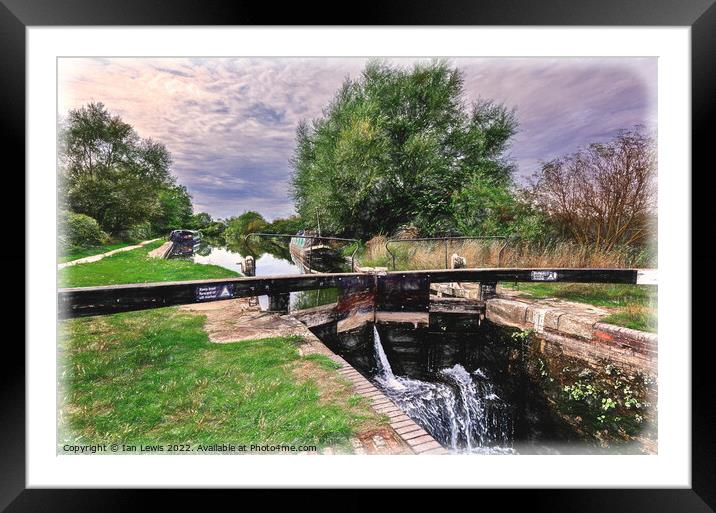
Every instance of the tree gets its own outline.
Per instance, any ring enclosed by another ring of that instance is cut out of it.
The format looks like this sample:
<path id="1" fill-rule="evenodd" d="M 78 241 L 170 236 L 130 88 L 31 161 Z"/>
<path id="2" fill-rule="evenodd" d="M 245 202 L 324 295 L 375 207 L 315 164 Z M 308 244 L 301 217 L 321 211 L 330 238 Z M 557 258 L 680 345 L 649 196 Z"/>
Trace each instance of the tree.
<path id="1" fill-rule="evenodd" d="M 509 138 L 514 134 L 517 125 L 513 114 L 504 107 L 485 100 L 478 101 L 468 108 L 462 100 L 463 82 L 460 72 L 441 60 L 405 69 L 374 61 L 369 63 L 358 80 L 345 82 L 321 117 L 310 123 L 303 122 L 297 128 L 295 153 L 291 161 L 294 172 L 292 184 L 296 208 L 303 219 L 313 221 L 318 216 L 324 232 L 360 237 L 392 232 L 401 225 L 413 223 L 426 235 L 455 231 L 456 223 L 453 196 L 474 180 L 481 180 L 485 187 L 504 189 L 510 186 L 513 167 L 505 155 Z"/>
<path id="2" fill-rule="evenodd" d="M 656 213 L 656 151 L 653 139 L 644 133 L 640 126 L 628 131 L 622 129 L 611 142 L 592 144 L 574 154 L 552 160 L 544 164 L 533 182 L 531 195 L 534 202 L 560 231 L 580 243 L 593 244 L 608 250 L 619 244 L 631 245 L 645 242 L 649 234 L 650 223 Z"/>
<path id="3" fill-rule="evenodd" d="M 272 233 L 285 234 L 294 234 L 303 228 L 303 220 L 298 216 L 294 215 L 287 218 L 282 218 L 276 219 L 270 223 L 270 225 L 265 229 Z"/>
<path id="4" fill-rule="evenodd" d="M 198 212 L 200 213 L 193 214 L 189 222 L 188 226 L 193 229 L 200 230 L 205 229 L 212 225 L 214 222 L 210 214 L 203 212 Z"/>
<path id="5" fill-rule="evenodd" d="M 487 236 L 516 236 L 525 240 L 533 240 L 542 238 L 549 229 L 546 225 L 544 216 L 534 208 L 530 204 L 519 191 L 514 192 L 504 188 L 486 186 L 479 178 L 471 181 L 457 193 L 453 196 L 456 224 L 460 233 L 464 235 Z"/>
<path id="6" fill-rule="evenodd" d="M 163 215 L 160 193 L 174 186 L 175 179 L 170 175 L 171 156 L 163 144 L 147 139 L 141 139 L 130 125 L 122 121 L 120 117 L 110 114 L 102 103 L 91 103 L 78 109 L 71 110 L 61 130 L 61 145 L 60 186 L 64 194 L 64 206 L 75 212 L 85 214 L 97 220 L 104 231 L 115 234 L 135 225 Z"/>
<path id="7" fill-rule="evenodd" d="M 262 231 L 268 226 L 268 222 L 263 217 L 260 213 L 253 211 L 246 211 L 237 217 L 229 219 L 227 222 L 227 227 L 224 233 L 227 240 L 241 240 L 245 235 Z"/>
<path id="8" fill-rule="evenodd" d="M 185 187 L 181 185 L 171 185 L 165 187 L 158 192 L 159 207 L 159 213 L 152 221 L 153 228 L 159 233 L 165 233 L 177 229 L 189 227 L 192 221 L 193 209 L 190 195 Z"/>
<path id="9" fill-rule="evenodd" d="M 108 237 L 106 233 L 102 231 L 99 225 L 95 220 L 88 216 L 67 211 L 60 211 L 59 216 L 58 245 L 62 251 L 67 251 L 73 248 L 85 248 L 98 246 L 104 244 L 108 241 Z"/>

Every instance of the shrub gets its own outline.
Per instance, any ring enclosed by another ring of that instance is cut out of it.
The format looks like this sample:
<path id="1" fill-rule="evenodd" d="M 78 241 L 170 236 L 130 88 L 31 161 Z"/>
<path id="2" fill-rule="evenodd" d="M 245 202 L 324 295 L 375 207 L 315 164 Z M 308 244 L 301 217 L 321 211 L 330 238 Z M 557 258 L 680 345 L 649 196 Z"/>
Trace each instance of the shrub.
<path id="1" fill-rule="evenodd" d="M 89 248 L 107 243 L 109 239 L 108 235 L 101 229 L 97 221 L 89 216 L 68 211 L 65 211 L 60 214 L 59 241 L 61 247 L 67 248 L 72 247 Z"/>
<path id="2" fill-rule="evenodd" d="M 147 221 L 132 226 L 128 229 L 119 232 L 119 238 L 126 241 L 134 241 L 151 239 L 153 236 L 152 224 L 148 221 Z M 168 234 L 162 234 L 167 236 Z"/>
<path id="3" fill-rule="evenodd" d="M 621 130 L 614 139 L 606 143 L 592 144 L 576 153 L 544 163 L 533 184 L 531 193 L 532 201 L 548 217 L 549 221 L 562 234 L 581 244 L 593 244 L 608 251 L 617 246 L 640 246 L 648 243 L 653 238 L 656 219 L 656 188 L 657 158 L 656 145 L 652 136 L 644 132 L 643 127 L 636 126 L 632 131 Z"/>

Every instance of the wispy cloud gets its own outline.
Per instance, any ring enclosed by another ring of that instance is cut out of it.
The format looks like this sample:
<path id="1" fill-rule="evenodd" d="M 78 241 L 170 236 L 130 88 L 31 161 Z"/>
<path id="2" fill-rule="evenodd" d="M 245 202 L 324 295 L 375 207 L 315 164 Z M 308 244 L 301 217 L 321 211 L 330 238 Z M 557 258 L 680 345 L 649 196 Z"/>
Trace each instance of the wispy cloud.
<path id="1" fill-rule="evenodd" d="M 193 195 L 196 211 L 207 211 L 218 218 L 236 215 L 248 209 L 261 211 L 268 219 L 292 214 L 289 159 L 293 153 L 295 130 L 299 120 L 317 118 L 346 77 L 358 77 L 366 59 L 308 58 L 216 58 L 206 59 L 77 58 L 59 60 L 59 116 L 90 101 L 100 101 L 135 127 L 140 135 L 164 142 L 174 157 L 174 173 Z M 512 142 L 511 154 L 518 164 L 518 176 L 523 178 L 535 172 L 539 162 L 613 136 L 617 130 L 639 124 L 656 127 L 656 58 L 476 59 L 461 58 L 450 61 L 464 71 L 466 103 L 489 97 L 516 110 L 521 129 Z M 415 59 L 397 59 L 397 63 L 410 65 Z"/>

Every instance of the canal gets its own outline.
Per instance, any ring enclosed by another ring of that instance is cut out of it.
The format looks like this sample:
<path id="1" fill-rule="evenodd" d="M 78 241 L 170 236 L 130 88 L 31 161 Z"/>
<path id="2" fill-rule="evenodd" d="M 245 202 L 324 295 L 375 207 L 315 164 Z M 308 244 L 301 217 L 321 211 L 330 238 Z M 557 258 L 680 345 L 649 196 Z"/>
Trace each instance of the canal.
<path id="1" fill-rule="evenodd" d="M 186 258 L 200 264 L 213 264 L 243 274 L 243 262 L 245 257 L 250 251 L 246 248 L 231 248 L 220 242 L 203 242 L 199 245 L 195 246 L 191 255 L 177 256 L 171 258 Z M 304 274 L 305 270 L 292 259 L 288 250 L 281 251 L 282 247 L 271 247 L 275 254 L 261 249 L 253 254 L 255 261 L 256 276 Z M 297 292 L 290 292 L 289 310 L 297 310 L 337 302 L 337 289 L 314 290 Z M 262 310 L 266 310 L 268 306 L 268 297 L 264 295 L 258 298 Z"/>

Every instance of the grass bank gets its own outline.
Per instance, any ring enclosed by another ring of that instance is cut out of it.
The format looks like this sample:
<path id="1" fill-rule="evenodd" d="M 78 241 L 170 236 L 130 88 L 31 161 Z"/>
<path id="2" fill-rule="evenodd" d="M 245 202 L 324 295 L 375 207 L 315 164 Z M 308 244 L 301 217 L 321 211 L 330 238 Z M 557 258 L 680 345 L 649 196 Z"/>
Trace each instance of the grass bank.
<path id="1" fill-rule="evenodd" d="M 224 344 L 210 343 L 203 328 L 205 317 L 173 308 L 63 321 L 60 325 L 59 361 L 60 391 L 60 443 L 175 444 L 282 444 L 348 447 L 348 439 L 354 432 L 383 422 L 360 396 L 353 395 L 350 386 L 335 373 L 335 363 L 321 355 L 299 356 L 297 337 L 275 338 Z"/>
<path id="2" fill-rule="evenodd" d="M 73 265 L 60 270 L 58 274 L 58 281 L 61 287 L 74 287 L 121 284 L 223 278 L 234 277 L 240 274 L 216 265 L 197 264 L 188 260 L 149 258 L 148 253 L 161 245 L 165 241 L 157 241 L 140 248 L 119 253 L 106 257 L 96 262 Z"/>
<path id="3" fill-rule="evenodd" d="M 71 248 L 63 254 L 58 256 L 58 263 L 62 263 L 100 254 L 124 247 L 136 244 L 142 241 L 125 241 L 123 242 L 115 242 L 110 244 L 89 248 Z"/>
<path id="4" fill-rule="evenodd" d="M 657 332 L 657 288 L 653 286 L 637 285 L 609 284 L 551 283 L 518 283 L 502 282 L 501 286 L 519 291 L 526 296 L 538 299 L 549 298 L 556 298 L 589 304 L 610 309 L 613 313 L 602 320 L 605 322 L 638 330 L 653 332 Z"/>

